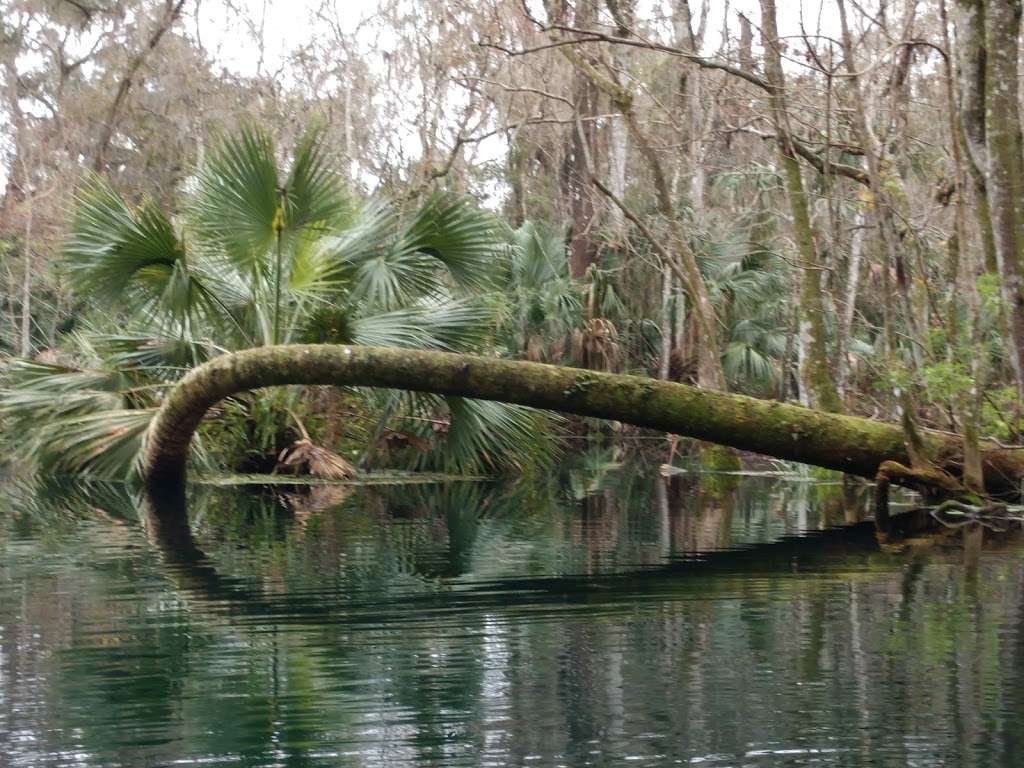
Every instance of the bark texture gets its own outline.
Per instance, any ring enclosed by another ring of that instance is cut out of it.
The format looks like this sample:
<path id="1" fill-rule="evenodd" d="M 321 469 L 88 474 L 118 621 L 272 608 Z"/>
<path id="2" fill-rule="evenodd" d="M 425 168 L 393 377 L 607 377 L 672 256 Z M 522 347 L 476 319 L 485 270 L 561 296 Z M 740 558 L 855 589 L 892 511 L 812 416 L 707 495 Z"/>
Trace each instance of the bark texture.
<path id="1" fill-rule="evenodd" d="M 987 158 L 986 187 L 998 265 L 1000 269 L 1012 343 L 1008 349 L 1020 392 L 1024 396 L 1024 287 L 1022 280 L 1024 244 L 1024 140 L 1021 133 L 1018 90 L 1018 67 L 1021 6 L 1019 0 L 992 0 L 984 6 L 984 22 L 986 47 L 985 100 L 985 134 Z"/>
<path id="2" fill-rule="evenodd" d="M 525 362 L 439 352 L 336 345 L 293 345 L 261 347 L 219 357 L 192 370 L 167 396 L 150 429 L 144 461 L 147 485 L 154 491 L 178 486 L 184 481 L 190 441 L 207 410 L 223 398 L 242 391 L 280 385 L 323 385 L 380 387 L 501 401 L 587 416 L 611 419 L 746 450 L 872 478 L 885 460 L 909 464 L 902 430 L 896 425 L 652 379 Z M 1024 452 L 984 446 L 985 482 L 990 492 L 1015 493 L 1024 474 Z M 939 467 L 959 477 L 960 439 L 942 433 L 926 432 L 922 435 Z"/>

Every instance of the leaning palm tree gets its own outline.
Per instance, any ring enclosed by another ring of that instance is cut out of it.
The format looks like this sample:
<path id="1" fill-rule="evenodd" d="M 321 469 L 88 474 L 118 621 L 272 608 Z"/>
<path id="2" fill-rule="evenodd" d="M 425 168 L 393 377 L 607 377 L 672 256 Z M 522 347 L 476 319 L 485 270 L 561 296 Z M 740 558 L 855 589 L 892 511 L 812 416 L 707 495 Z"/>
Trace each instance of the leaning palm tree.
<path id="1" fill-rule="evenodd" d="M 83 329 L 71 335 L 57 360 L 12 360 L 0 398 L 0 414 L 21 455 L 49 471 L 123 475 L 138 456 L 151 417 L 166 389 L 192 367 L 216 355 L 252 346 L 298 342 L 332 342 L 476 352 L 489 351 L 500 306 L 495 289 L 506 267 L 509 243 L 496 220 L 464 199 L 440 193 L 411 210 L 380 196 L 356 205 L 331 167 L 319 133 L 311 132 L 296 145 L 287 172 L 279 168 L 277 149 L 264 131 L 248 127 L 219 145 L 192 179 L 177 216 L 168 216 L 150 199 L 132 207 L 101 178 L 89 177 L 79 193 L 61 266 L 71 287 L 91 308 Z M 434 425 L 431 447 L 415 460 L 465 471 L 542 461 L 552 456 L 551 440 L 537 439 L 547 426 L 547 417 L 525 408 L 466 400 L 421 397 L 397 393 L 358 393 L 372 404 L 379 426 L 403 420 Z M 302 394 L 293 388 L 274 403 L 279 425 L 287 423 Z"/>

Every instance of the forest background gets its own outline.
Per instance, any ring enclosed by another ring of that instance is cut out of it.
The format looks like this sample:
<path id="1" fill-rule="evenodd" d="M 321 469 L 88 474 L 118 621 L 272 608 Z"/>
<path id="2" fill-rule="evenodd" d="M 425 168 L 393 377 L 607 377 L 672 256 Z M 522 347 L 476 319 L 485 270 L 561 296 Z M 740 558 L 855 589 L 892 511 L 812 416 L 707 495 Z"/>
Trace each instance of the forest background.
<path id="1" fill-rule="evenodd" d="M 363 342 L 456 349 L 663 378 L 900 422 L 912 451 L 923 426 L 962 436 L 968 482 L 979 435 L 1017 443 L 1024 381 L 1024 175 L 1018 71 L 1021 5 L 993 0 L 833 0 L 797 5 L 601 0 L 272 4 L 174 0 L 3 0 L 0 30 L 0 105 L 3 193 L 0 203 L 0 345 L 6 368 L 1 410 L 8 444 L 25 461 L 111 473 L 131 462 L 161 392 L 195 362 L 239 346 L 295 340 Z M 307 437 L 365 465 L 389 463 L 464 471 L 550 463 L 564 425 L 528 411 L 463 401 L 296 390 L 273 400 L 239 397 L 207 421 L 202 461 L 238 469 L 267 469 Z M 257 189 L 256 177 L 284 198 L 300 181 L 345 216 L 309 215 L 284 258 L 274 205 L 264 211 L 269 240 L 251 274 L 237 267 L 262 246 L 223 240 L 249 223 L 217 189 Z M 314 239 L 325 260 L 305 256 Z"/>

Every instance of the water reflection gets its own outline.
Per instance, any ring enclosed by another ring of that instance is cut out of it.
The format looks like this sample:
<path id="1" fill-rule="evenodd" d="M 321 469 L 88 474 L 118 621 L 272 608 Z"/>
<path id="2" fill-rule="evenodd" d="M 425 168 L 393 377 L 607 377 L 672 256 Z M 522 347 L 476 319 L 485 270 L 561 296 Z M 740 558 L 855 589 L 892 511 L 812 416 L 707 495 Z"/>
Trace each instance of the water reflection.
<path id="1" fill-rule="evenodd" d="M 623 472 L 500 488 L 471 484 L 353 490 L 335 496 L 190 489 L 190 526 L 165 509 L 146 508 L 119 486 L 7 493 L 0 521 L 0 752 L 10 765 L 158 765 L 190 760 L 215 765 L 605 765 L 693 763 L 713 765 L 1019 765 L 1024 651 L 1020 626 L 1024 573 L 1016 546 L 978 548 L 975 568 L 964 568 L 961 547 L 880 551 L 869 523 L 843 533 L 819 530 L 844 517 L 842 486 L 758 479 L 709 493 L 695 478 L 654 478 Z M 812 528 L 811 538 L 778 539 Z"/>

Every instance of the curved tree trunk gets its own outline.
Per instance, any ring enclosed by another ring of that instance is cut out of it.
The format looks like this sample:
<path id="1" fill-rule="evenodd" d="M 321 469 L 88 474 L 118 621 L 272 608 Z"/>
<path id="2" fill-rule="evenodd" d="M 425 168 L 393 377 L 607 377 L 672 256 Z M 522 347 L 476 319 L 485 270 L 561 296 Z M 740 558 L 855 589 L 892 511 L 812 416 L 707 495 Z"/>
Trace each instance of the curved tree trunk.
<path id="1" fill-rule="evenodd" d="M 382 387 L 501 401 L 630 423 L 776 457 L 873 478 L 883 461 L 910 463 L 899 426 L 648 378 L 442 352 L 334 345 L 291 345 L 262 347 L 222 356 L 192 370 L 167 396 L 150 429 L 143 463 L 148 486 L 155 490 L 184 481 L 190 441 L 207 410 L 223 398 L 245 390 L 284 385 L 325 385 Z M 985 481 L 990 492 L 1014 493 L 1024 473 L 1024 452 L 985 447 Z M 937 466 L 959 476 L 960 440 L 954 436 L 926 431 L 922 435 Z"/>

